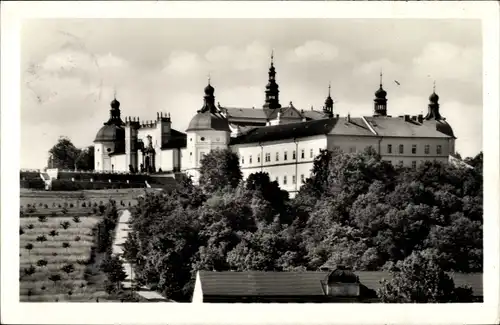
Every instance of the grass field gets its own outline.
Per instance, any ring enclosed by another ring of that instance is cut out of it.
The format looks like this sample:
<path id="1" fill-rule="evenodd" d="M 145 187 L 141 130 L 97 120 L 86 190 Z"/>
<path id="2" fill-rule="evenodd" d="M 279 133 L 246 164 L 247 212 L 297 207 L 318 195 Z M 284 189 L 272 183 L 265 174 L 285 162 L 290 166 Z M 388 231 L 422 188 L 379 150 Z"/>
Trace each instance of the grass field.
<path id="1" fill-rule="evenodd" d="M 109 298 L 104 289 L 104 283 L 106 276 L 99 269 L 101 255 L 95 255 L 92 260 L 92 253 L 95 242 L 95 228 L 100 219 L 97 213 L 98 205 L 107 203 L 110 198 L 117 202 L 117 208 L 127 208 L 137 203 L 136 197 L 145 191 L 128 190 L 112 190 L 71 192 L 33 191 L 27 190 L 21 191 L 20 202 L 21 206 L 20 229 L 20 301 L 42 302 L 69 301 L 77 302 L 94 301 L 98 298 L 104 302 Z"/>

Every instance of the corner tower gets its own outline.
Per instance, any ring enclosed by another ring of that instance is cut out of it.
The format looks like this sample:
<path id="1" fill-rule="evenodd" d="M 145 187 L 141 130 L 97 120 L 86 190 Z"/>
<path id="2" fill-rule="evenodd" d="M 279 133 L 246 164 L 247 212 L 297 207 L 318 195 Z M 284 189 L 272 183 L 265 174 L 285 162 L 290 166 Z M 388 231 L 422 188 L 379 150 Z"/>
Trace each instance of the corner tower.
<path id="1" fill-rule="evenodd" d="M 323 113 L 329 117 L 333 117 L 333 106 L 334 102 L 331 96 L 331 84 L 329 84 L 328 89 L 328 96 L 325 101 L 325 105 L 323 108 Z"/>
<path id="2" fill-rule="evenodd" d="M 432 119 L 437 120 L 441 120 L 442 118 L 439 111 L 439 105 L 438 100 L 439 102 L 439 96 L 436 94 L 435 89 L 435 81 L 433 87 L 433 92 L 429 97 L 428 112 L 426 116 L 425 117 L 426 120 L 430 120 Z"/>
<path id="3" fill-rule="evenodd" d="M 263 106 L 264 109 L 272 109 L 272 110 L 281 108 L 279 101 L 279 87 L 276 81 L 276 71 L 274 65 L 274 52 L 271 55 L 271 63 L 268 74 L 269 76 L 268 84 L 266 85 L 265 98 L 265 103 Z"/>

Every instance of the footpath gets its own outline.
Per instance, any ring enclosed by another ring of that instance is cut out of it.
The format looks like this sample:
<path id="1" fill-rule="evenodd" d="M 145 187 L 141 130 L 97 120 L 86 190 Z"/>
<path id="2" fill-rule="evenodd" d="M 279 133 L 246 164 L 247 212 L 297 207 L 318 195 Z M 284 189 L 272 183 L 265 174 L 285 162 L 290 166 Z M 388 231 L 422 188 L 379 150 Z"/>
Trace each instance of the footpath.
<path id="1" fill-rule="evenodd" d="M 119 213 L 119 218 L 114 241 L 113 244 L 113 254 L 119 256 L 122 261 L 127 277 L 122 284 L 125 289 L 132 289 L 132 287 L 134 276 L 134 272 L 131 264 L 126 261 L 123 257 L 123 246 L 127 239 L 130 228 L 129 219 L 130 221 L 131 214 L 129 210 L 120 210 Z M 143 298 L 147 299 L 148 301 L 163 302 L 174 302 L 170 300 L 144 286 L 142 287 L 138 287 L 133 291 Z"/>

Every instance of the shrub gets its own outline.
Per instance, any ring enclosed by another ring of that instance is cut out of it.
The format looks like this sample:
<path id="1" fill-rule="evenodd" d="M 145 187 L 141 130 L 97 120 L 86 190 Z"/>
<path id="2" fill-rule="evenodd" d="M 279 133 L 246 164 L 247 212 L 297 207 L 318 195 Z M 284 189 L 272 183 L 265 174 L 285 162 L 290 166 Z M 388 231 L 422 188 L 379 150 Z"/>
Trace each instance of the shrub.
<path id="1" fill-rule="evenodd" d="M 62 222 L 60 224 L 63 229 L 65 229 L 65 230 L 69 228 L 70 224 L 70 222 L 66 221 Z"/>
<path id="2" fill-rule="evenodd" d="M 54 211 L 52 211 L 51 214 L 52 217 L 56 217 L 57 213 Z"/>
<path id="3" fill-rule="evenodd" d="M 68 210 L 65 206 L 61 211 L 63 214 L 67 214 Z"/>
<path id="4" fill-rule="evenodd" d="M 34 247 L 33 244 L 29 243 L 25 245 L 25 249 L 28 250 L 29 255 L 30 253 L 30 252 L 33 248 Z"/>
<path id="5" fill-rule="evenodd" d="M 19 234 L 22 235 L 24 234 L 24 229 L 23 231 L 22 227 L 20 227 L 20 231 Z"/>
<path id="6" fill-rule="evenodd" d="M 44 208 L 47 209 L 48 209 L 48 205 L 46 204 L 44 204 Z"/>
<path id="7" fill-rule="evenodd" d="M 68 203 L 66 202 L 65 201 L 63 205 L 65 209 L 66 208 L 68 207 Z"/>
<path id="8" fill-rule="evenodd" d="M 74 208 L 74 207 L 73 203 L 70 203 L 69 206 L 70 208 Z"/>
<path id="9" fill-rule="evenodd" d="M 29 268 L 24 268 L 24 270 L 23 270 L 25 275 L 29 276 L 35 273 L 36 272 L 36 268 L 32 265 L 31 264 Z"/>
<path id="10" fill-rule="evenodd" d="M 50 231 L 49 234 L 52 238 L 53 237 L 58 236 L 58 232 L 57 231 L 53 229 L 53 230 Z"/>
<path id="11" fill-rule="evenodd" d="M 78 216 L 74 216 L 73 219 L 74 222 L 76 223 L 80 223 L 80 217 Z"/>
<path id="12" fill-rule="evenodd" d="M 32 224 L 28 224 L 27 228 L 31 230 L 32 229 L 34 228 L 34 225 Z"/>
<path id="13" fill-rule="evenodd" d="M 47 221 L 47 216 L 43 215 L 42 215 L 38 217 L 38 220 L 43 223 Z"/>
<path id="14" fill-rule="evenodd" d="M 52 255 L 52 256 L 56 256 L 59 254 L 57 252 L 53 252 Z"/>
<path id="15" fill-rule="evenodd" d="M 58 204 L 58 208 L 62 208 L 61 204 Z"/>
<path id="16" fill-rule="evenodd" d="M 56 203 L 54 201 L 52 204 L 53 209 L 54 208 L 56 207 Z"/>
<path id="17" fill-rule="evenodd" d="M 39 259 L 37 262 L 37 266 L 42 267 L 47 266 L 48 263 L 47 260 L 43 259 Z"/>
<path id="18" fill-rule="evenodd" d="M 43 242 L 47 241 L 47 239 L 45 235 L 39 235 L 41 236 L 37 236 L 36 241 L 43 243 Z"/>
<path id="19" fill-rule="evenodd" d="M 81 206 L 83 208 L 87 207 L 86 206 L 86 204 L 84 201 Z"/>
<path id="20" fill-rule="evenodd" d="M 74 239 L 75 242 L 77 242 L 81 240 L 81 237 L 80 236 L 76 236 Z"/>
<path id="21" fill-rule="evenodd" d="M 38 206 L 41 207 L 43 206 L 43 203 L 41 201 Z"/>
<path id="22" fill-rule="evenodd" d="M 71 264 L 67 264 L 65 265 L 60 269 L 64 272 L 68 274 L 72 273 L 75 270 L 73 265 Z"/>

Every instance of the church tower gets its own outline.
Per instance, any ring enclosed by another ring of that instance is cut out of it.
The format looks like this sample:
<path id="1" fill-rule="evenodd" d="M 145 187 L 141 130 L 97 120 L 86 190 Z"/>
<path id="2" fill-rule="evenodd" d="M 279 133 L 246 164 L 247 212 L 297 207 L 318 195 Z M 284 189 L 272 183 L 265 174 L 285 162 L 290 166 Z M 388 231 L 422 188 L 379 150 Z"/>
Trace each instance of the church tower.
<path id="1" fill-rule="evenodd" d="M 331 97 L 331 86 L 329 83 L 328 92 L 328 96 L 325 101 L 325 105 L 323 108 L 323 113 L 329 117 L 333 117 L 333 106 L 334 102 L 332 98 Z"/>
<path id="2" fill-rule="evenodd" d="M 374 107 L 374 116 L 387 116 L 387 92 L 383 89 L 382 84 L 382 73 L 380 73 L 380 85 L 379 89 L 375 92 Z"/>
<path id="3" fill-rule="evenodd" d="M 276 81 L 276 73 L 273 60 L 274 59 L 274 55 L 272 52 L 271 57 L 271 64 L 269 70 L 269 80 L 266 86 L 265 96 L 266 96 L 265 100 L 265 104 L 263 106 L 264 109 L 272 109 L 272 110 L 281 108 L 279 101 L 279 87 Z"/>
<path id="4" fill-rule="evenodd" d="M 428 111 L 427 115 L 425 117 L 426 120 L 430 120 L 432 119 L 437 120 L 441 120 L 442 118 L 439 111 L 439 105 L 438 100 L 439 102 L 439 96 L 436 94 L 435 89 L 435 82 L 433 88 L 433 93 L 431 94 L 429 98 Z"/>

